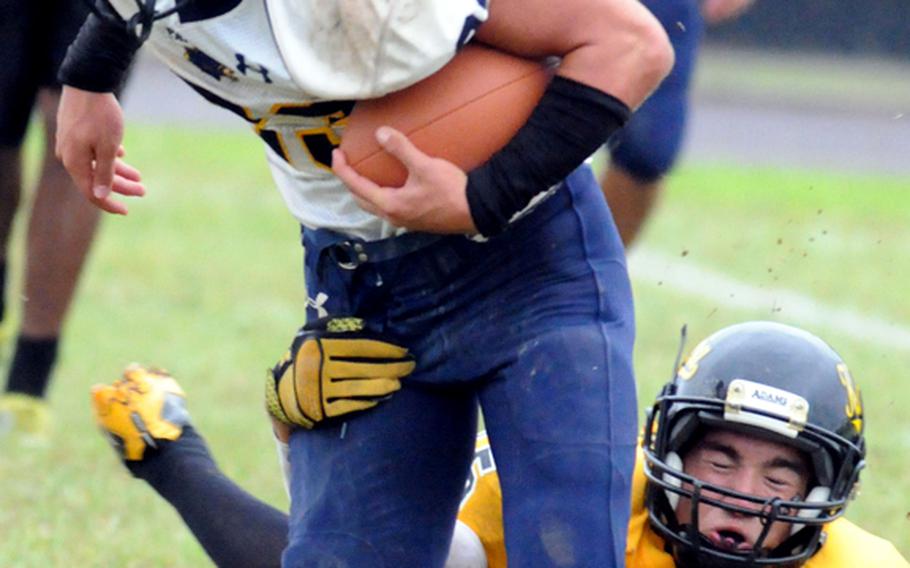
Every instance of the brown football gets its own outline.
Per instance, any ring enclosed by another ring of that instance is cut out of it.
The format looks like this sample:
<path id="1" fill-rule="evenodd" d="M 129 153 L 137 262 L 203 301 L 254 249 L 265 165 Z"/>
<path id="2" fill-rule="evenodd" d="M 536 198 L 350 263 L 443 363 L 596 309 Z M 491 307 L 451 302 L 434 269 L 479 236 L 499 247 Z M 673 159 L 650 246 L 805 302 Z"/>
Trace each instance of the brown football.
<path id="1" fill-rule="evenodd" d="M 343 133 L 340 147 L 345 153 L 349 163 L 356 171 L 383 186 L 402 186 L 406 179 L 406 169 L 399 161 L 381 149 L 375 138 L 375 129 L 384 125 L 393 127 L 406 134 L 415 145 L 427 154 L 448 160 L 468 171 L 482 164 L 495 152 L 504 146 L 525 122 L 540 99 L 553 73 L 553 67 L 538 61 L 521 58 L 479 45 L 469 45 L 464 48 L 442 69 L 415 85 L 379 98 L 358 102 L 349 117 Z"/>

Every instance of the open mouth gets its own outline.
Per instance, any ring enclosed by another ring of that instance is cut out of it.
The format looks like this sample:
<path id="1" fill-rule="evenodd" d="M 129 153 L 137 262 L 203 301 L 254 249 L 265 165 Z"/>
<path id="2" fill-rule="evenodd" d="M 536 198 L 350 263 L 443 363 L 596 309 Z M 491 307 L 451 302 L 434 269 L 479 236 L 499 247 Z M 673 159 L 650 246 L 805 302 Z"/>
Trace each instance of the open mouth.
<path id="1" fill-rule="evenodd" d="M 753 546 L 748 542 L 744 533 L 732 528 L 726 528 L 717 530 L 711 532 L 708 536 L 714 546 L 722 550 L 740 552 L 746 552 L 751 550 Z"/>

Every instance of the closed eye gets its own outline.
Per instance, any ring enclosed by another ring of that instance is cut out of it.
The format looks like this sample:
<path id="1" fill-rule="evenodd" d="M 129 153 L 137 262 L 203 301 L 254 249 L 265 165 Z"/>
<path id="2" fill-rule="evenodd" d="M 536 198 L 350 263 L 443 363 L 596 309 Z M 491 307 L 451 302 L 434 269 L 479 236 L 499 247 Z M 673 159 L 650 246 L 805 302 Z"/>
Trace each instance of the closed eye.
<path id="1" fill-rule="evenodd" d="M 770 485 L 777 489 L 786 488 L 792 485 L 790 481 L 782 478 L 767 476 L 766 480 Z"/>

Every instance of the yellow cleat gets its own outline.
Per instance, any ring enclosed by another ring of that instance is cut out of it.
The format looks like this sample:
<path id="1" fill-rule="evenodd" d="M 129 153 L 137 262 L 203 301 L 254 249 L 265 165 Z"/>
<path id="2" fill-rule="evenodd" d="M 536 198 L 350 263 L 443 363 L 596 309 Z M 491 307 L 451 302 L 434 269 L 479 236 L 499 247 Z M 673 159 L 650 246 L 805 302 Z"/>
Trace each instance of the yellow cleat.
<path id="1" fill-rule="evenodd" d="M 160 441 L 174 441 L 180 437 L 185 426 L 189 424 L 189 417 L 185 404 L 185 393 L 176 381 L 164 370 L 147 368 L 133 363 L 125 369 L 122 378 L 109 385 L 97 385 L 92 388 L 92 403 L 95 419 L 117 452 L 127 461 L 138 461 L 143 459 L 147 448 L 158 449 Z"/>
<path id="2" fill-rule="evenodd" d="M 0 437 L 15 433 L 39 440 L 46 437 L 50 431 L 51 423 L 50 414 L 47 402 L 42 398 L 19 393 L 6 393 L 0 396 Z"/>

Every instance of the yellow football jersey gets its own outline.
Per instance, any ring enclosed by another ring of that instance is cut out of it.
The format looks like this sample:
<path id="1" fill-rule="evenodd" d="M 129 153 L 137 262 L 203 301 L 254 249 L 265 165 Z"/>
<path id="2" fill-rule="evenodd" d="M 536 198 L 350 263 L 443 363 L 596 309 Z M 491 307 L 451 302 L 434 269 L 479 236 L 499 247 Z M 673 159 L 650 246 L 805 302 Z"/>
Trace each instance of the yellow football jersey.
<path id="1" fill-rule="evenodd" d="M 848 520 L 841 518 L 830 524 L 827 528 L 827 541 L 820 551 L 806 563 L 805 568 L 845 568 L 863 566 L 905 568 L 910 567 L 908 563 L 895 548 L 892 543 L 874 535 L 862 529 Z"/>
<path id="2" fill-rule="evenodd" d="M 479 432 L 475 448 L 475 457 L 470 470 L 458 518 L 475 532 L 482 542 L 487 558 L 488 568 L 506 568 L 506 557 L 502 516 L 502 501 L 501 488 L 487 437 L 485 432 Z"/>
<path id="3" fill-rule="evenodd" d="M 506 568 L 507 565 L 501 507 L 501 490 L 487 436 L 482 432 L 478 435 L 475 454 L 458 518 L 471 528 L 479 537 L 486 553 L 489 568 Z M 827 541 L 820 551 L 805 564 L 805 568 L 854 568 L 858 566 L 870 566 L 894 568 L 910 568 L 908 564 L 891 543 L 867 532 L 842 517 L 827 527 Z M 626 568 L 675 568 L 672 556 L 664 550 L 664 540 L 650 528 L 644 501 L 646 480 L 643 470 L 643 459 L 640 450 L 633 475 L 631 513 L 626 552 Z"/>

